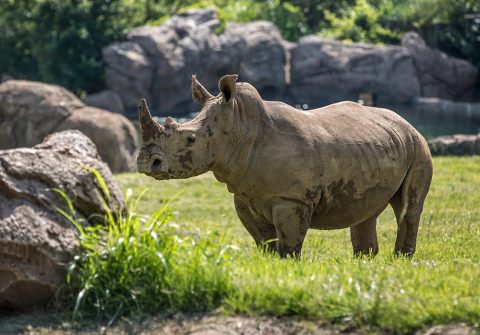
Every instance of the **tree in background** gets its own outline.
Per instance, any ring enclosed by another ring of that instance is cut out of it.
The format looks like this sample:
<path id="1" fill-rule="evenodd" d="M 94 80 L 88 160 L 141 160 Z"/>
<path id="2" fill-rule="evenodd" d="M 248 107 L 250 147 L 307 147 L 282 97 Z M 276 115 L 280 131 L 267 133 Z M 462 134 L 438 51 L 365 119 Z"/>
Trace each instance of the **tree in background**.
<path id="1" fill-rule="evenodd" d="M 352 5 L 337 12 L 333 12 L 327 9 L 324 12 L 325 20 L 319 23 L 319 30 L 323 36 L 343 40 L 356 42 L 385 43 L 391 44 L 398 43 L 401 38 L 401 32 L 390 28 L 383 20 L 393 9 L 393 1 L 384 1 L 374 4 L 373 1 L 361 0 L 356 0 Z"/>
<path id="2" fill-rule="evenodd" d="M 113 41 L 121 39 L 133 27 L 144 24 L 150 17 L 159 15 L 151 8 L 158 7 L 159 2 L 152 0 L 1 0 L 0 5 L 0 73 L 6 73 L 16 78 L 23 78 L 59 84 L 79 93 L 99 91 L 103 86 L 103 68 L 101 49 Z"/>
<path id="3" fill-rule="evenodd" d="M 31 15 L 36 4 L 33 1 L 25 0 L 14 1 L 6 0 L 0 3 L 0 74 L 5 73 L 15 76 L 21 71 L 33 79 L 38 79 L 38 70 L 34 55 L 32 55 L 31 40 L 32 31 L 35 29 L 35 23 L 32 18 Z"/>
<path id="4" fill-rule="evenodd" d="M 394 9 L 386 18 L 396 30 L 414 30 L 420 33 L 430 47 L 438 48 L 447 53 L 453 56 L 466 59 L 472 62 L 480 70 L 480 0 L 404 0 L 397 6 Z"/>
<path id="5" fill-rule="evenodd" d="M 231 0 L 208 0 L 194 1 L 181 1 L 184 5 L 179 11 L 184 11 L 190 9 L 209 7 L 213 8 L 218 12 L 221 25 L 217 32 L 219 33 L 224 29 L 227 22 L 248 22 L 256 20 L 267 20 L 275 23 L 282 33 L 283 37 L 290 41 L 296 41 L 302 36 L 311 32 L 308 27 L 302 8 L 291 3 L 293 2 L 278 0 L 261 1 L 239 0 L 235 1 Z M 156 24 L 166 19 L 161 17 L 158 21 L 150 22 L 150 24 Z M 190 5 L 185 6 L 186 2 Z"/>

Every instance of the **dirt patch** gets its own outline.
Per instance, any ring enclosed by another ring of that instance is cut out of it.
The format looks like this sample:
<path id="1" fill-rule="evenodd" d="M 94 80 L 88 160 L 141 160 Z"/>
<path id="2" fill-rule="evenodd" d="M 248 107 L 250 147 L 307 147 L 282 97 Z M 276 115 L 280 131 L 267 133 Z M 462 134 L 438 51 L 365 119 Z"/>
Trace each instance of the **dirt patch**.
<path id="1" fill-rule="evenodd" d="M 173 316 L 166 316 L 162 315 L 139 319 L 128 318 L 119 320 L 114 326 L 108 327 L 98 325 L 94 320 L 91 324 L 85 323 L 81 325 L 72 323 L 66 315 L 41 312 L 33 312 L 28 314 L 21 314 L 0 315 L 0 334 L 57 335 L 68 335 L 72 334 L 83 335 L 99 334 L 112 335 L 128 335 L 132 334 L 151 335 L 155 334 L 164 335 L 308 335 L 342 335 L 381 334 L 377 331 L 366 330 L 358 331 L 347 325 L 327 325 L 320 322 L 271 317 L 227 316 L 215 314 L 202 315 L 198 314 L 192 315 L 177 314 Z M 471 335 L 480 334 L 472 328 L 462 325 L 452 325 L 448 326 L 437 326 L 416 332 L 416 335 Z"/>
<path id="2" fill-rule="evenodd" d="M 155 316 L 146 318 L 142 320 L 129 318 L 119 320 L 113 327 L 98 326 L 95 321 L 91 321 L 94 325 L 84 324 L 80 325 L 72 323 L 66 315 L 52 314 L 41 312 L 33 312 L 28 314 L 0 317 L 0 334 L 27 334 L 31 335 L 46 334 L 58 335 L 75 334 L 81 335 L 100 334 L 117 334 L 121 335 L 134 334 L 140 334 L 151 335 L 155 334 L 168 335 L 186 334 L 193 335 L 292 335 L 313 334 L 317 335 L 344 334 L 356 335 L 361 333 L 350 331 L 344 327 L 335 329 L 319 322 L 270 317 L 226 316 L 214 314 L 202 315 L 198 314 L 192 315 L 177 314 L 173 316 Z"/>

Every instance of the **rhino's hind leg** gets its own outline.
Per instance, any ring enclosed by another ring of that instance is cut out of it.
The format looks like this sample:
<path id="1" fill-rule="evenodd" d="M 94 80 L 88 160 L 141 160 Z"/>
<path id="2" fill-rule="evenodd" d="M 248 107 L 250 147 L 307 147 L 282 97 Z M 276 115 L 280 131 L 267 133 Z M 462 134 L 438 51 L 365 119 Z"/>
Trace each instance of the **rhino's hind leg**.
<path id="1" fill-rule="evenodd" d="M 402 214 L 403 207 L 400 200 L 400 196 L 396 196 L 391 200 L 391 204 L 394 210 L 398 225 L 394 251 L 395 255 L 404 255 L 410 257 L 415 253 L 416 247 L 416 242 L 419 225 L 421 211 L 406 211 L 402 218 Z"/>
<path id="2" fill-rule="evenodd" d="M 390 203 L 394 210 L 398 226 L 394 252 L 400 254 L 410 257 L 415 253 L 416 249 L 417 234 L 419 227 L 420 217 L 423 210 L 424 202 L 430 186 L 432 175 L 432 169 L 431 160 L 426 159 L 420 162 L 414 162 L 409 170 L 401 187 L 390 201 Z"/>
<path id="3" fill-rule="evenodd" d="M 378 215 L 376 215 L 354 226 L 350 227 L 350 239 L 352 240 L 353 252 L 353 256 L 371 255 L 375 256 L 378 252 L 377 227 L 377 221 Z"/>
<path id="4" fill-rule="evenodd" d="M 277 238 L 275 226 L 259 218 L 254 218 L 249 207 L 246 204 L 236 197 L 234 197 L 234 202 L 237 214 L 240 220 L 249 233 L 253 237 L 258 247 L 264 247 L 267 251 L 272 252 L 276 252 L 276 238 Z"/>

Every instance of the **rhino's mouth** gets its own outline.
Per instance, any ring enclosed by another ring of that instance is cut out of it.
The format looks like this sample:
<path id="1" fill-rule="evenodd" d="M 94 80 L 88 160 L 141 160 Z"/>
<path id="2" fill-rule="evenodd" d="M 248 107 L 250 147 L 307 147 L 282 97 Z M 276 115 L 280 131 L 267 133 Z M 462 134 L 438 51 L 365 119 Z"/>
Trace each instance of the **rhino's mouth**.
<path id="1" fill-rule="evenodd" d="M 170 179 L 170 177 L 168 173 L 162 172 L 155 173 L 153 172 L 149 172 L 144 174 L 148 175 L 148 176 L 158 180 L 166 180 Z"/>
<path id="2" fill-rule="evenodd" d="M 146 175 L 154 178 L 159 180 L 170 179 L 170 175 L 167 161 L 163 155 L 158 154 L 154 154 L 146 159 L 138 159 L 137 162 L 138 171 Z"/>

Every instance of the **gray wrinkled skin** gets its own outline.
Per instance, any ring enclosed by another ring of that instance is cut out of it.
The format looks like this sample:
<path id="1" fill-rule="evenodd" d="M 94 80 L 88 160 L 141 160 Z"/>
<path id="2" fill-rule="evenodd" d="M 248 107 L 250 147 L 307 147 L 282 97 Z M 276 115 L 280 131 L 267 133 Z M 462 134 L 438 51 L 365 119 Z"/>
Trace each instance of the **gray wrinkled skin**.
<path id="1" fill-rule="evenodd" d="M 212 171 L 219 181 L 227 184 L 228 190 L 234 194 L 235 205 L 239 218 L 259 246 L 268 241 L 267 248 L 283 256 L 299 256 L 308 229 L 331 229 L 350 228 L 354 254 L 378 253 L 376 230 L 376 219 L 389 203 L 393 207 L 398 224 L 395 252 L 411 256 L 415 251 L 419 221 L 432 176 L 432 160 L 426 141 L 412 126 L 394 112 L 384 109 L 362 106 L 352 102 L 343 102 L 308 111 L 302 111 L 280 102 L 263 101 L 254 87 L 247 83 L 236 83 L 237 75 L 227 75 L 219 80 L 220 95 L 213 96 L 192 76 L 192 96 L 202 107 L 201 111 L 193 120 L 180 124 L 171 119 L 163 126 L 153 121 L 143 99 L 139 109 L 144 143 L 137 160 L 138 170 L 156 179 L 186 178 Z"/>

